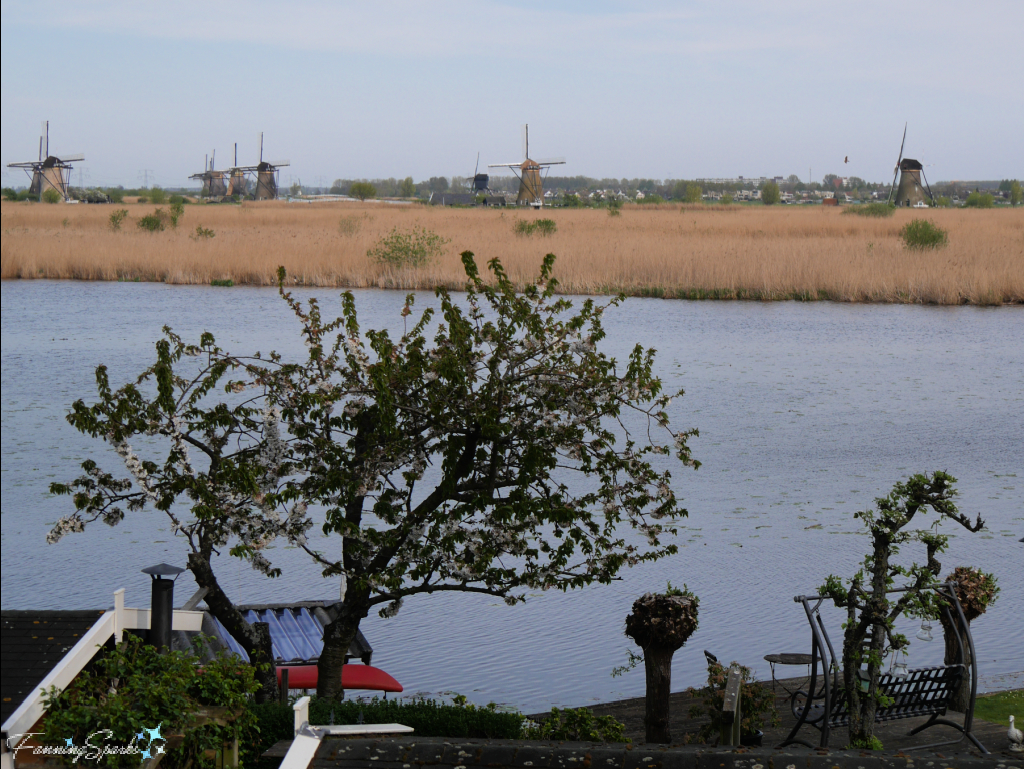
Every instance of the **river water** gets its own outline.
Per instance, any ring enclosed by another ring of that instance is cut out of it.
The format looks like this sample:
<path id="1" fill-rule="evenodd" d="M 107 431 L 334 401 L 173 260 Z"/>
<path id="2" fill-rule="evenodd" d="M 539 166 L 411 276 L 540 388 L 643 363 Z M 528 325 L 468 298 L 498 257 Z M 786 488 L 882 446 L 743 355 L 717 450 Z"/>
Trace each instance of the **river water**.
<path id="1" fill-rule="evenodd" d="M 992 308 L 779 303 L 695 302 L 631 299 L 606 315 L 606 351 L 622 359 L 636 342 L 657 348 L 657 370 L 669 389 L 687 389 L 670 407 L 673 425 L 700 428 L 692 446 L 703 468 L 673 473 L 675 490 L 690 512 L 680 528 L 678 556 L 631 570 L 610 586 L 532 596 L 517 608 L 482 596 L 438 595 L 410 599 L 395 619 L 367 618 L 362 627 L 375 649 L 374 662 L 396 676 L 411 693 L 459 692 L 478 702 L 494 701 L 532 711 L 643 694 L 642 669 L 614 679 L 609 671 L 624 663 L 632 642 L 621 631 L 632 601 L 644 592 L 684 583 L 700 597 L 700 627 L 674 660 L 673 689 L 702 682 L 704 648 L 769 676 L 765 653 L 809 651 L 809 632 L 794 595 L 811 593 L 829 573 L 851 576 L 869 544 L 852 516 L 909 474 L 943 469 L 958 477 L 961 511 L 985 518 L 987 529 L 975 535 L 947 524 L 951 547 L 941 558 L 945 571 L 965 563 L 995 573 L 1003 590 L 994 606 L 973 624 L 981 673 L 988 686 L 1021 685 L 1024 668 L 1024 486 L 1024 307 Z M 110 606 L 114 589 L 126 586 L 128 605 L 148 606 L 148 578 L 138 570 L 161 560 L 184 565 L 185 551 L 158 514 L 144 511 L 113 530 L 99 524 L 48 547 L 44 537 L 55 519 L 71 510 L 69 500 L 48 496 L 48 483 L 76 477 L 81 460 L 93 456 L 116 473 L 119 461 L 109 449 L 76 433 L 62 418 L 75 398 L 95 398 L 94 367 L 106 363 L 115 387 L 133 377 L 153 360 L 153 345 L 165 323 L 188 339 L 207 329 L 229 350 L 300 353 L 295 321 L 272 289 L 168 286 L 153 283 L 2 282 L 2 608 L 89 608 Z M 325 581 L 300 551 L 281 548 L 272 554 L 285 576 L 269 581 L 226 555 L 215 568 L 236 602 L 269 602 L 337 597 L 338 584 Z M 363 328 L 398 327 L 403 293 L 368 290 L 355 292 Z M 910 667 L 939 661 L 942 643 L 911 643 Z M 334 314 L 336 293 L 323 289 L 295 293 L 320 297 Z M 176 602 L 183 602 L 195 587 L 186 574 L 178 580 Z M 432 294 L 419 294 L 417 308 L 437 304 Z M 833 639 L 839 640 L 838 615 L 831 613 Z M 913 640 L 915 623 L 900 624 Z"/>

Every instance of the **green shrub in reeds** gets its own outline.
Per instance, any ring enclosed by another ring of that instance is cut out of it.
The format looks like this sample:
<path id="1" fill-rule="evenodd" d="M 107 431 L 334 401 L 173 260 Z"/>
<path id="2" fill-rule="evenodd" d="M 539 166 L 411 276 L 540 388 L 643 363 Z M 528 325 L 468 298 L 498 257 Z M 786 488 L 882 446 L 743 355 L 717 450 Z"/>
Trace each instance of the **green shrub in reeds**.
<path id="1" fill-rule="evenodd" d="M 137 226 L 141 229 L 151 232 L 163 231 L 169 218 L 167 214 L 160 208 L 156 208 L 153 213 L 142 217 L 137 222 Z"/>
<path id="2" fill-rule="evenodd" d="M 933 249 L 944 247 L 948 242 L 947 232 L 941 228 L 926 220 L 912 220 L 900 230 L 900 235 L 908 249 Z"/>
<path id="3" fill-rule="evenodd" d="M 843 212 L 845 214 L 853 214 L 868 217 L 886 218 L 893 215 L 896 208 L 886 203 L 874 202 L 861 205 L 846 207 Z"/>
<path id="4" fill-rule="evenodd" d="M 541 219 L 531 222 L 523 220 L 517 220 L 513 226 L 513 231 L 520 236 L 530 236 L 536 233 L 545 236 L 549 236 L 553 234 L 557 231 L 557 226 L 556 222 L 550 219 Z"/>
<path id="5" fill-rule="evenodd" d="M 110 214 L 109 219 L 109 225 L 112 231 L 116 232 L 120 230 L 123 222 L 128 215 L 128 211 L 125 209 L 117 209 Z"/>
<path id="6" fill-rule="evenodd" d="M 403 231 L 396 227 L 367 251 L 367 256 L 373 261 L 395 267 L 420 266 L 432 262 L 442 254 L 444 245 L 450 240 L 424 228 L 416 227 L 409 231 Z"/>

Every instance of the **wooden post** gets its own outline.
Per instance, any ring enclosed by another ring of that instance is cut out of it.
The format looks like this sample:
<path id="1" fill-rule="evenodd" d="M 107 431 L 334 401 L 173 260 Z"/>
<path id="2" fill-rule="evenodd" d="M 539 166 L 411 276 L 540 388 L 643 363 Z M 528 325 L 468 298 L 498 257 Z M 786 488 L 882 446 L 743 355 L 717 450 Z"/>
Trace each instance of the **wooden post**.
<path id="1" fill-rule="evenodd" d="M 281 705 L 288 705 L 289 689 L 289 671 L 287 667 L 281 667 L 281 680 L 279 688 L 279 701 Z"/>
<path id="2" fill-rule="evenodd" d="M 742 675 L 740 666 L 734 665 L 729 669 L 723 702 L 723 724 L 720 735 L 720 746 L 739 746 L 741 742 L 741 724 L 742 720 L 741 703 Z"/>

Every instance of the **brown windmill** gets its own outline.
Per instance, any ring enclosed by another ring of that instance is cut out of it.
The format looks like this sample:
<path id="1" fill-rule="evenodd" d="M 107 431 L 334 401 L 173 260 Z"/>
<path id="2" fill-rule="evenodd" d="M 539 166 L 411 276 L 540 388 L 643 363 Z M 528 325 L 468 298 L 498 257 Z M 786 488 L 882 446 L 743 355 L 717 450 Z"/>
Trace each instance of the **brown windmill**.
<path id="1" fill-rule="evenodd" d="M 543 172 L 549 166 L 566 163 L 565 158 L 556 158 L 537 161 L 530 159 L 529 152 L 528 125 L 524 125 L 523 134 L 523 148 L 524 160 L 517 163 L 490 164 L 489 167 L 503 167 L 510 168 L 520 181 L 519 189 L 516 201 L 516 205 L 529 205 L 535 208 L 543 207 L 543 192 L 542 188 Z"/>
<path id="2" fill-rule="evenodd" d="M 231 169 L 232 181 L 234 181 L 236 174 L 240 176 L 247 187 L 246 177 L 252 178 L 255 183 L 253 198 L 257 200 L 271 200 L 277 198 L 279 185 L 279 169 L 290 165 L 290 161 L 286 160 L 267 162 L 263 160 L 263 135 L 262 131 L 259 135 L 259 163 L 253 166 L 238 166 L 236 156 L 236 165 Z"/>
<path id="3" fill-rule="evenodd" d="M 212 154 L 207 156 L 204 161 L 204 172 L 191 175 L 189 179 L 200 180 L 202 184 L 201 197 L 214 197 L 219 198 L 227 195 L 226 177 L 228 172 L 215 170 L 215 149 Z"/>
<path id="4" fill-rule="evenodd" d="M 243 198 L 248 194 L 248 184 L 246 176 L 243 170 L 238 167 L 237 158 L 237 141 L 234 145 L 234 164 L 230 172 L 230 177 L 227 195 Z"/>
<path id="5" fill-rule="evenodd" d="M 69 199 L 69 192 L 72 163 L 85 160 L 84 154 L 56 156 L 49 153 L 49 122 L 44 121 L 40 138 L 38 160 L 7 164 L 9 168 L 22 168 L 30 178 L 29 193 L 41 196 L 49 189 L 55 190 L 65 202 Z"/>
<path id="6" fill-rule="evenodd" d="M 924 173 L 924 166 L 917 160 L 903 157 L 907 127 L 905 124 L 905 129 L 898 159 L 894 172 L 894 176 L 887 202 L 893 202 L 896 207 L 910 207 L 920 203 L 933 202 L 933 196 Z M 896 184 L 897 173 L 899 177 L 899 184 L 897 189 Z M 893 192 L 895 188 L 895 200 L 893 201 Z"/>

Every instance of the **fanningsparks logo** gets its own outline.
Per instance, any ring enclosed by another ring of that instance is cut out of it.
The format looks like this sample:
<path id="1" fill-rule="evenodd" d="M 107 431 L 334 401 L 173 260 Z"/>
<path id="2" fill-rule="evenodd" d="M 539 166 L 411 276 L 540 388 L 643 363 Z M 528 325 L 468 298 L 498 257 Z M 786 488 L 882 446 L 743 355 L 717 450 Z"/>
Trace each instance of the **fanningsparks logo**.
<path id="1" fill-rule="evenodd" d="M 73 737 L 66 738 L 64 745 L 33 745 L 28 743 L 32 737 L 39 737 L 42 733 L 25 733 L 8 737 L 7 742 L 8 749 L 17 757 L 18 750 L 30 751 L 32 755 L 69 757 L 75 765 L 80 761 L 98 761 L 108 755 L 139 755 L 145 761 L 165 752 L 166 740 L 160 733 L 162 722 L 154 729 L 143 728 L 127 744 L 112 742 L 113 732 L 107 728 L 89 734 L 82 745 L 75 745 Z"/>

